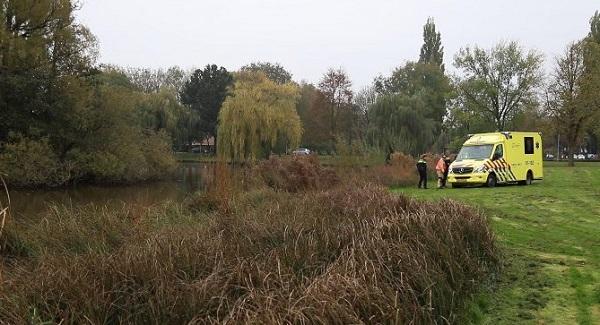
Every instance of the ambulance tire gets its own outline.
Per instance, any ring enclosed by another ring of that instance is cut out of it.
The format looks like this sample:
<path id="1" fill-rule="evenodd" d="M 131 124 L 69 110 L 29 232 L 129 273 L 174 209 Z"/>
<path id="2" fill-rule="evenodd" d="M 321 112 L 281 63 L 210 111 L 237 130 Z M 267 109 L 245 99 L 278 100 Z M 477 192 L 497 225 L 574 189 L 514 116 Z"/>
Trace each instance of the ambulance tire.
<path id="1" fill-rule="evenodd" d="M 526 185 L 531 185 L 533 181 L 533 173 L 532 171 L 528 171 L 526 178 Z"/>
<path id="2" fill-rule="evenodd" d="M 520 181 L 519 180 L 519 185 L 531 185 L 533 181 L 533 175 L 532 171 L 528 171 L 526 176 L 526 180 Z"/>
<path id="3" fill-rule="evenodd" d="M 497 179 L 495 174 L 490 174 L 488 177 L 485 185 L 487 186 L 485 187 L 489 187 L 491 188 L 496 186 L 497 184 Z"/>

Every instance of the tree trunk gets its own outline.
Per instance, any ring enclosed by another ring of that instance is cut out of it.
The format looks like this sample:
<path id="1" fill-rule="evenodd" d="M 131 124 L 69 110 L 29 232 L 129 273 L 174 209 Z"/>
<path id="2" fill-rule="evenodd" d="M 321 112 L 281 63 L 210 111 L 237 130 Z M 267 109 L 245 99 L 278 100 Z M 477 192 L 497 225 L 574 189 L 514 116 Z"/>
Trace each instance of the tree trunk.
<path id="1" fill-rule="evenodd" d="M 567 151 L 568 157 L 568 166 L 570 167 L 574 167 L 574 163 L 573 146 L 572 142 L 570 143 L 569 143 Z"/>

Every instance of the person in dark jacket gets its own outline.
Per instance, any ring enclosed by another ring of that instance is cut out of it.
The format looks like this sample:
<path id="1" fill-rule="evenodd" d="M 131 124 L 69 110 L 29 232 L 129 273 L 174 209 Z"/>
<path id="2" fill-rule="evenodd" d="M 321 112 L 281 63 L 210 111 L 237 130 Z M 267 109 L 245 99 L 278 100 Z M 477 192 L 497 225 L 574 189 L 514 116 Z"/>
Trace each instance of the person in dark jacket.
<path id="1" fill-rule="evenodd" d="M 419 181 L 418 188 L 421 188 L 422 185 L 424 189 L 427 189 L 427 163 L 425 160 L 426 155 L 422 155 L 416 165 L 418 173 L 420 178 Z"/>

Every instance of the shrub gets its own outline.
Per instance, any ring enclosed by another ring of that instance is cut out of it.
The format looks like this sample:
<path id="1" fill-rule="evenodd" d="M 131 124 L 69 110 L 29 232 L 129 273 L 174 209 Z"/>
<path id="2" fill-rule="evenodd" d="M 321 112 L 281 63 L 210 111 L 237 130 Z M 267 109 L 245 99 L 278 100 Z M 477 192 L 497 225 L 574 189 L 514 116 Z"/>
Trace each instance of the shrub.
<path id="1" fill-rule="evenodd" d="M 162 131 L 149 133 L 144 138 L 142 149 L 144 157 L 148 167 L 148 171 L 145 179 L 160 179 L 173 173 L 177 167 L 177 163 L 172 153 L 171 144 L 172 140 L 163 129 Z"/>
<path id="2" fill-rule="evenodd" d="M 389 164 L 380 164 L 367 167 L 362 167 L 346 168 L 341 170 L 344 179 L 348 180 L 354 183 L 373 183 L 386 186 L 397 186 L 416 185 L 418 181 L 418 174 L 416 168 L 416 162 L 411 156 L 400 153 L 393 153 L 391 157 Z"/>
<path id="3" fill-rule="evenodd" d="M 367 174 L 375 183 L 387 186 L 401 186 L 415 184 L 418 182 L 418 174 L 416 168 L 416 161 L 411 156 L 400 153 L 395 153 L 391 155 L 390 163 L 387 165 L 374 166 Z"/>
<path id="4" fill-rule="evenodd" d="M 60 159 L 50 144 L 48 138 L 37 140 L 24 137 L 15 137 L 0 147 L 0 174 L 5 174 L 7 182 L 15 187 L 60 186 L 83 179 L 98 183 L 129 183 L 149 180 L 162 179 L 171 175 L 176 170 L 177 164 L 171 152 L 170 141 L 167 135 L 163 131 L 158 132 L 133 133 L 127 136 L 120 136 L 113 139 L 104 139 L 102 144 L 73 148 L 66 153 L 64 159 Z"/>
<path id="5" fill-rule="evenodd" d="M 5 174 L 7 182 L 16 186 L 36 186 L 40 185 L 57 186 L 63 185 L 69 180 L 70 174 L 69 170 L 63 166 L 50 145 L 48 138 L 44 138 L 37 140 L 19 136 L 15 138 L 9 143 L 3 144 L 0 148 L 0 173 Z"/>
<path id="6" fill-rule="evenodd" d="M 325 189 L 330 188 L 339 182 L 339 178 L 333 169 L 323 167 L 315 156 L 302 156 L 298 157 L 288 157 L 282 158 L 272 157 L 268 160 L 259 163 L 256 169 L 257 172 L 266 185 L 274 189 L 290 192 L 296 192 L 315 189 Z"/>
<path id="7" fill-rule="evenodd" d="M 97 183 L 130 183 L 142 181 L 160 179 L 170 176 L 175 170 L 177 165 L 170 148 L 170 141 L 163 131 L 156 133 L 149 131 L 142 134 L 134 132 L 131 136 L 115 138 L 101 145 L 91 147 L 72 155 L 71 159 L 75 160 L 82 170 L 81 173 Z"/>
<path id="8" fill-rule="evenodd" d="M 338 187 L 324 191 L 293 193 L 264 189 L 245 194 L 231 201 L 229 209 L 201 218 L 202 214 L 188 215 L 182 210 L 143 214 L 141 222 L 160 224 L 159 220 L 168 219 L 164 226 L 140 232 L 141 238 L 130 238 L 129 231 L 112 231 L 121 241 L 110 250 L 65 250 L 54 244 L 34 263 L 20 263 L 6 271 L 0 291 L 0 319 L 8 323 L 24 323 L 32 319 L 66 324 L 89 323 L 411 323 L 453 323 L 465 299 L 496 268 L 497 260 L 494 239 L 484 218 L 471 209 L 450 201 L 432 204 L 413 201 L 407 197 L 392 195 L 385 189 L 370 185 L 358 187 Z M 99 238 L 87 222 L 74 222 L 93 238 Z M 128 227 L 128 222 L 116 222 L 115 228 Z M 72 218 L 85 218 L 78 211 Z"/>

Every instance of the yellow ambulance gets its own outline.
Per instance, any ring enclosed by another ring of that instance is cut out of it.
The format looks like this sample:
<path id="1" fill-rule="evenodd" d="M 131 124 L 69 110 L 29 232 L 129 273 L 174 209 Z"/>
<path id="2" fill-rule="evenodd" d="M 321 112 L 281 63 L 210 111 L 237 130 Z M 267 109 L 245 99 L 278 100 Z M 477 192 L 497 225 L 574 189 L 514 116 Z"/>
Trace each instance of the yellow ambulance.
<path id="1" fill-rule="evenodd" d="M 543 151 L 541 133 L 535 132 L 497 132 L 470 135 L 457 156 L 454 162 L 450 165 L 448 173 L 448 182 L 454 187 L 459 187 L 471 185 L 484 185 L 491 187 L 505 183 L 517 183 L 528 186 L 534 180 L 543 180 Z"/>

